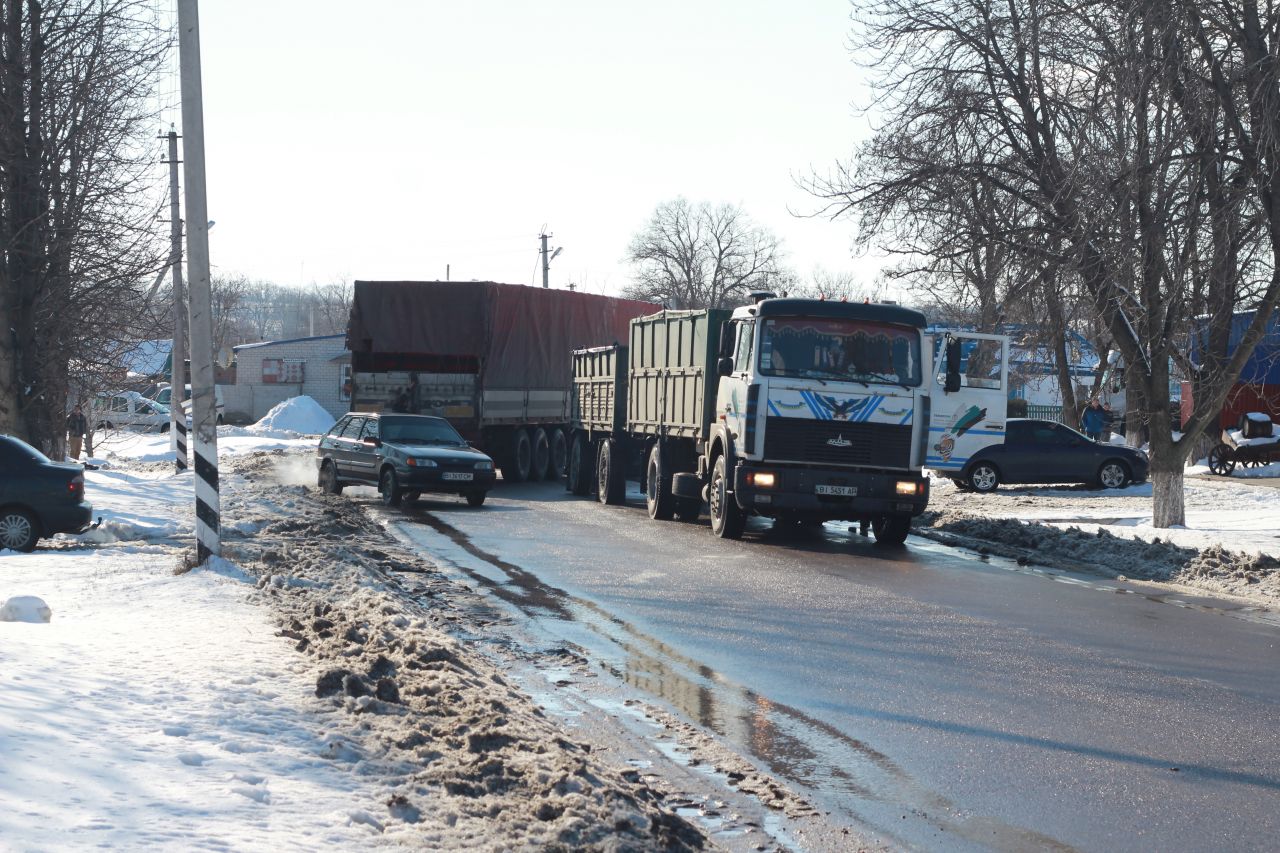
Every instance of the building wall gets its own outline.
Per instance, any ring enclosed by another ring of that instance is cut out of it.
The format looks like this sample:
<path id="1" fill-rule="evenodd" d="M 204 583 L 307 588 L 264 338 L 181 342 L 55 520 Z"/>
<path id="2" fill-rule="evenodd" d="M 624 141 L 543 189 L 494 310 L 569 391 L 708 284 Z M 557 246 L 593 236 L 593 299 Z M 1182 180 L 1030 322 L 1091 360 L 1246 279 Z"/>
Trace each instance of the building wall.
<path id="1" fill-rule="evenodd" d="M 336 418 L 349 410 L 350 401 L 342 398 L 341 386 L 344 376 L 344 366 L 349 369 L 350 353 L 345 350 L 343 335 L 253 345 L 237 350 L 236 384 L 223 387 L 224 400 L 228 418 L 246 417 L 251 421 L 258 421 L 276 404 L 292 397 L 303 395 L 310 396 Z M 290 383 L 266 383 L 262 381 L 263 359 L 295 359 L 303 362 L 303 381 Z M 341 354 L 341 360 L 333 359 Z"/>

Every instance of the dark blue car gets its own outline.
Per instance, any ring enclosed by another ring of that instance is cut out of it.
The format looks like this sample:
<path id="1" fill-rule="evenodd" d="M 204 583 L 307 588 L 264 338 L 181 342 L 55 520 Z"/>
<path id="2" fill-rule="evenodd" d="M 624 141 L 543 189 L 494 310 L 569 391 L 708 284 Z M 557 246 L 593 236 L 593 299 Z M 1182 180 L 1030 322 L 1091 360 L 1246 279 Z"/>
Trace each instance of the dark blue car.
<path id="1" fill-rule="evenodd" d="M 1108 488 L 1122 488 L 1130 483 L 1145 481 L 1149 474 L 1149 458 L 1144 451 L 1094 441 L 1074 430 L 1055 422 L 1031 419 L 1008 419 L 1004 443 L 985 447 L 971 458 L 956 482 L 980 492 L 991 492 L 1001 484 L 1039 484 L 1082 483 Z"/>
<path id="2" fill-rule="evenodd" d="M 53 462 L 38 450 L 16 437 L 0 434 L 0 548 L 26 552 L 33 551 L 38 540 L 59 533 L 78 533 L 90 528 L 92 505 L 84 500 L 84 468 L 77 464 Z"/>

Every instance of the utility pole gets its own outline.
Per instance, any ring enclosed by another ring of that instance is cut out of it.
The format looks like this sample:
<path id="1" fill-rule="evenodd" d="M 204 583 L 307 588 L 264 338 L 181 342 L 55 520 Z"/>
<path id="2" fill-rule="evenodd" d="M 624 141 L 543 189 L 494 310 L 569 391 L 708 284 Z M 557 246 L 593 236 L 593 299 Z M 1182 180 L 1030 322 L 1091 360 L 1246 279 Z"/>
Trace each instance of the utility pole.
<path id="1" fill-rule="evenodd" d="M 541 243 L 542 270 L 543 288 L 549 288 L 549 269 L 550 261 L 554 259 L 562 250 L 561 246 L 549 252 L 548 241 L 552 235 L 543 232 L 539 236 Z"/>
<path id="2" fill-rule="evenodd" d="M 168 162 L 170 169 L 171 243 L 170 262 L 172 273 L 174 331 L 171 350 L 170 403 L 170 426 L 171 448 L 175 455 L 176 472 L 181 475 L 187 468 L 187 432 L 185 411 L 182 405 L 185 393 L 186 315 L 187 311 L 182 270 L 182 227 L 179 190 L 177 132 L 171 129 L 168 135 Z"/>
<path id="3" fill-rule="evenodd" d="M 197 541 L 196 564 L 201 565 L 220 553 L 220 511 L 213 353 L 208 234 L 209 225 L 205 177 L 205 142 L 203 126 L 198 0 L 178 0 L 179 47 L 183 135 L 185 142 L 184 174 L 186 179 L 187 253 L 190 282 L 190 316 L 193 405 L 196 536 Z"/>

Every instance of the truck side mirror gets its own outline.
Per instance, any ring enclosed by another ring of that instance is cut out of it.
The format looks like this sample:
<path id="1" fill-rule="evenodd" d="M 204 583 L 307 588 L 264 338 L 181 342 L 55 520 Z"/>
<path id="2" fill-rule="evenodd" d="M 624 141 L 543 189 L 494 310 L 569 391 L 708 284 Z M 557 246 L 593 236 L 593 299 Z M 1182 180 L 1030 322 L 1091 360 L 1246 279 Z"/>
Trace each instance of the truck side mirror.
<path id="1" fill-rule="evenodd" d="M 721 357 L 733 354 L 735 338 L 734 339 L 735 327 L 733 323 L 723 323 L 720 328 L 720 335 L 718 353 Z"/>
<path id="2" fill-rule="evenodd" d="M 729 357 L 721 357 L 717 363 L 717 371 L 719 376 L 730 376 L 733 371 L 733 359 Z"/>
<path id="3" fill-rule="evenodd" d="M 944 389 L 945 394 L 959 391 L 961 387 L 960 367 L 961 363 L 961 343 L 959 339 L 951 338 L 947 340 L 945 352 L 946 370 Z"/>

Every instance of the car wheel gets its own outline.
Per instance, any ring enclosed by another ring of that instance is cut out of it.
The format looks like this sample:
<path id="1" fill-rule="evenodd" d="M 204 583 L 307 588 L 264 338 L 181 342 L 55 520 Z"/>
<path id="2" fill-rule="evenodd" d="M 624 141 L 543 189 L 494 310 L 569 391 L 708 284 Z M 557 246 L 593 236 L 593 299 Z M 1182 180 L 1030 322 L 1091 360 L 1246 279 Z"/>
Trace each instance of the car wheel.
<path id="1" fill-rule="evenodd" d="M 674 514 L 674 497 L 671 492 L 671 481 L 663 463 L 663 453 L 661 444 L 655 444 L 651 450 L 646 467 L 646 505 L 649 516 L 656 520 L 670 520 Z"/>
<path id="2" fill-rule="evenodd" d="M 171 424 L 168 422 L 163 422 L 159 427 L 159 433 L 163 434 L 167 434 L 171 428 Z"/>
<path id="3" fill-rule="evenodd" d="M 568 462 L 568 439 L 564 430 L 554 428 L 549 434 L 550 446 L 550 458 L 551 466 L 548 479 L 557 480 L 566 475 Z"/>
<path id="4" fill-rule="evenodd" d="M 546 430 L 539 426 L 533 432 L 531 438 L 531 448 L 532 452 L 529 479 L 536 481 L 544 481 L 550 479 L 551 459 L 550 442 Z"/>
<path id="5" fill-rule="evenodd" d="M 970 488 L 981 493 L 988 493 L 996 490 L 1000 482 L 999 471 L 989 462 L 979 462 L 970 469 L 967 480 Z"/>
<path id="6" fill-rule="evenodd" d="M 1114 460 L 1110 460 L 1102 465 L 1098 473 L 1097 479 L 1102 488 L 1111 489 L 1117 489 L 1125 487 L 1130 482 L 1130 473 L 1124 463 Z"/>
<path id="7" fill-rule="evenodd" d="M 344 485 L 338 482 L 336 472 L 336 468 L 333 462 L 329 460 L 325 460 L 321 466 L 318 477 L 318 484 L 321 491 L 327 494 L 338 495 L 343 491 Z"/>
<path id="8" fill-rule="evenodd" d="M 39 537 L 39 531 L 37 522 L 33 515 L 27 511 L 19 508 L 0 509 L 0 549 L 10 549 L 21 552 L 30 552 L 34 550 Z"/>
<path id="9" fill-rule="evenodd" d="M 402 500 L 403 496 L 397 476 L 393 468 L 388 467 L 383 470 L 379 482 L 379 491 L 383 504 L 389 507 L 398 507 Z"/>
<path id="10" fill-rule="evenodd" d="M 566 480 L 566 486 L 571 493 L 578 496 L 585 496 L 591 491 L 591 467 L 589 463 L 591 444 L 584 434 L 574 434 L 569 453 L 568 472 Z"/>
<path id="11" fill-rule="evenodd" d="M 875 519 L 872 523 L 872 528 L 877 545 L 892 546 L 900 546 L 904 544 L 910 528 L 911 516 L 902 514 L 895 514 Z"/>
<path id="12" fill-rule="evenodd" d="M 470 492 L 465 495 L 467 503 L 471 507 L 479 507 L 484 504 L 487 494 L 486 492 Z"/>
<path id="13" fill-rule="evenodd" d="M 745 525 L 745 513 L 738 505 L 733 495 L 729 493 L 729 470 L 725 455 L 721 455 L 716 460 L 713 470 L 709 490 L 711 522 L 712 531 L 718 538 L 739 539 L 742 535 Z"/>
<path id="14" fill-rule="evenodd" d="M 420 498 L 420 492 L 414 491 L 406 491 L 402 497 L 402 505 L 414 505 Z"/>
<path id="15" fill-rule="evenodd" d="M 518 428 L 512 433 L 511 444 L 509 451 L 508 462 L 502 466 L 503 479 L 512 482 L 524 482 L 530 479 L 532 460 L 532 446 L 528 431 L 522 428 Z"/>

